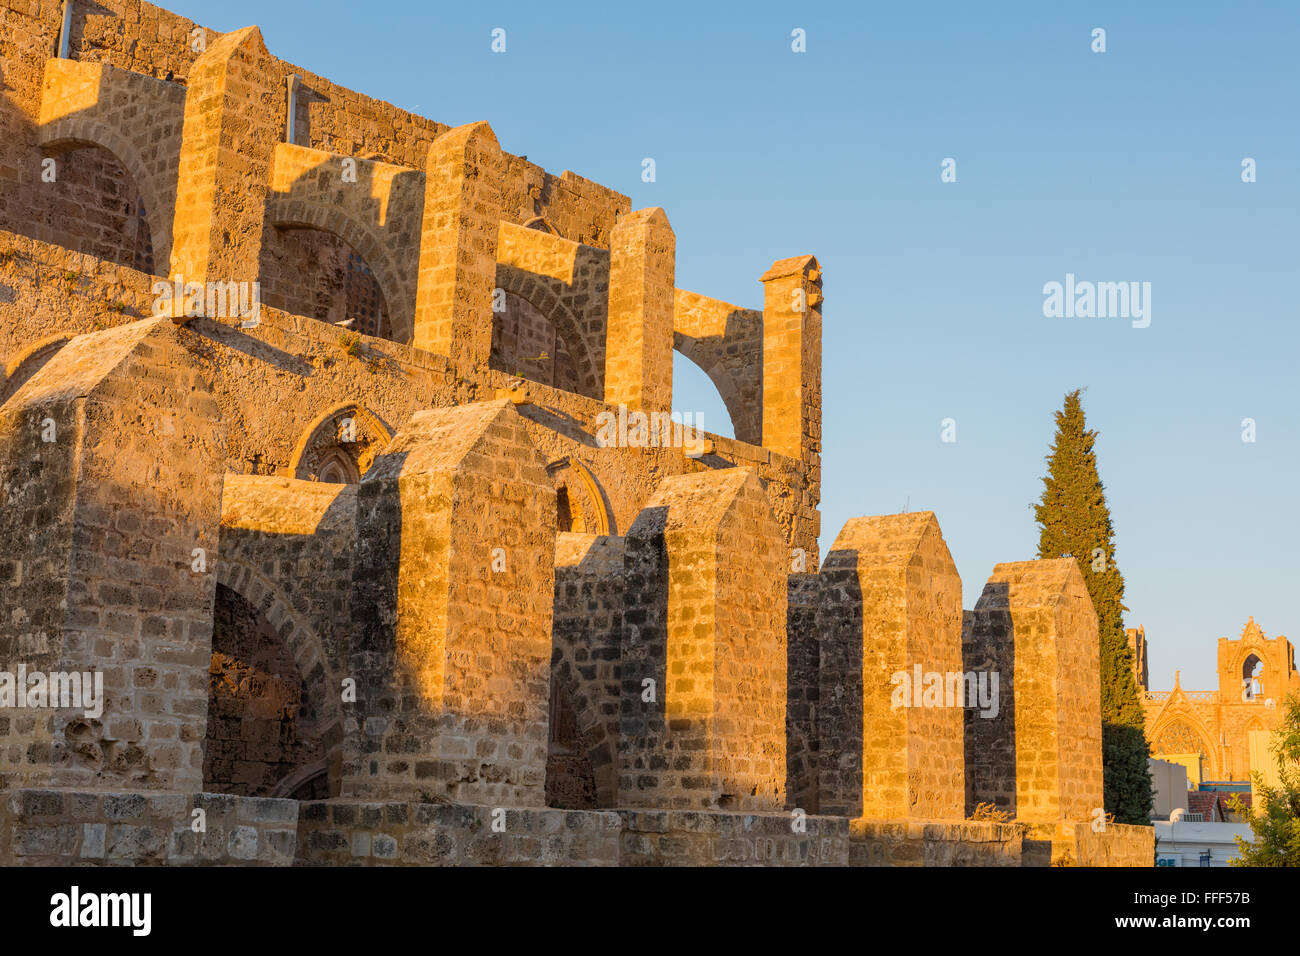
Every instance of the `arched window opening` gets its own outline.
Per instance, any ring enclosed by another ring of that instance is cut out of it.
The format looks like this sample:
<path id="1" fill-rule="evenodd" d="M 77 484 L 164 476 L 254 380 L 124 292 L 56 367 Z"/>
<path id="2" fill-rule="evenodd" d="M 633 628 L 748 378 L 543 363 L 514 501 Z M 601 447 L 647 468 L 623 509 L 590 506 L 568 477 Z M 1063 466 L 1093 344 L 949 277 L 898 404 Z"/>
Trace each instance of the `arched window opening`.
<path id="1" fill-rule="evenodd" d="M 557 679 L 553 674 L 551 684 L 548 750 L 545 779 L 546 804 L 550 807 L 580 810 L 591 810 L 597 807 L 597 793 L 594 773 L 585 736 L 580 730 L 570 688 L 567 682 Z"/>
<path id="2" fill-rule="evenodd" d="M 2 405 L 28 381 L 39 372 L 71 338 L 63 336 L 37 347 L 24 357 L 18 360 L 7 376 L 0 380 L 0 405 Z"/>
<path id="3" fill-rule="evenodd" d="M 217 584 L 208 696 L 208 719 L 204 747 L 203 788 L 208 792 L 252 796 L 293 795 L 305 798 L 328 794 L 327 780 L 314 771 L 325 763 L 324 748 L 306 687 L 291 652 L 265 615 L 234 589 Z M 291 793 L 284 793 L 287 779 L 294 783 Z"/>
<path id="4" fill-rule="evenodd" d="M 581 529 L 574 527 L 574 518 L 567 488 L 562 486 L 557 490 L 557 531 L 564 532 L 580 531 Z"/>
<path id="5" fill-rule="evenodd" d="M 358 482 L 360 477 L 356 463 L 348 453 L 340 448 L 330 449 L 325 460 L 320 466 L 316 480 L 325 483 L 332 483 L 349 484 Z"/>
<path id="6" fill-rule="evenodd" d="M 557 533 L 579 533 L 603 535 L 615 533 L 612 516 L 606 504 L 604 495 L 594 475 L 578 461 L 567 456 L 547 464 L 547 470 L 556 490 Z"/>
<path id="7" fill-rule="evenodd" d="M 493 329 L 490 367 L 524 379 L 567 391 L 580 393 L 582 381 L 578 366 L 568 346 L 551 320 L 529 301 L 507 290 L 503 297 L 503 311 L 493 313 Z"/>
<path id="8" fill-rule="evenodd" d="M 352 484 L 360 481 L 392 435 L 373 415 L 356 405 L 349 404 L 337 408 L 318 419 L 307 431 L 294 454 L 291 464 L 295 478 L 330 483 Z"/>
<path id="9" fill-rule="evenodd" d="M 393 337 L 386 299 L 374 272 L 359 253 L 334 233 L 305 226 L 281 226 L 267 229 L 262 252 L 260 281 L 262 301 L 271 307 L 343 327 L 351 332 L 388 339 Z"/>
<path id="10" fill-rule="evenodd" d="M 706 432 L 723 437 L 735 438 L 735 430 L 731 415 L 717 387 L 704 370 L 679 352 L 673 351 L 673 382 L 672 409 L 675 416 L 680 414 L 683 424 L 690 424 L 699 432 Z"/>
<path id="11" fill-rule="evenodd" d="M 1188 724 L 1178 721 L 1167 726 L 1160 734 L 1153 752 L 1163 754 L 1188 754 L 1199 753 L 1203 750 L 1200 737 Z"/>
<path id="12" fill-rule="evenodd" d="M 560 236 L 559 232 L 544 216 L 535 216 L 523 223 L 524 228 L 532 229 L 556 236 Z"/>
<path id="13" fill-rule="evenodd" d="M 1262 694 L 1261 680 L 1264 670 L 1264 666 L 1261 660 L 1252 653 L 1243 664 L 1242 673 L 1242 700 L 1247 701 L 1252 701 L 1259 698 Z"/>
<path id="14" fill-rule="evenodd" d="M 151 274 L 155 273 L 153 240 L 141 191 L 126 167 L 110 150 L 94 144 L 65 142 L 48 150 L 54 163 L 52 180 L 42 182 L 41 194 L 47 198 L 50 212 L 42 226 L 49 232 L 39 237 L 47 241 L 103 260 Z"/>

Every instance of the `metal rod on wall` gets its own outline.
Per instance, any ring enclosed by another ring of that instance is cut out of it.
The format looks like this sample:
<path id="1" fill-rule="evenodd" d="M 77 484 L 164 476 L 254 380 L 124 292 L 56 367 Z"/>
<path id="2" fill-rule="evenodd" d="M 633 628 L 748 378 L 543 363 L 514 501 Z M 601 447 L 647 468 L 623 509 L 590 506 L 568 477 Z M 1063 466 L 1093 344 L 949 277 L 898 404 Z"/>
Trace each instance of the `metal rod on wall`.
<path id="1" fill-rule="evenodd" d="M 64 0 L 63 9 L 63 19 L 58 51 L 58 58 L 67 59 L 70 55 L 70 40 L 73 0 Z"/>
<path id="2" fill-rule="evenodd" d="M 294 144 L 296 116 L 296 95 L 299 83 L 299 76 L 291 73 L 287 78 L 287 117 L 285 137 L 285 143 Z"/>

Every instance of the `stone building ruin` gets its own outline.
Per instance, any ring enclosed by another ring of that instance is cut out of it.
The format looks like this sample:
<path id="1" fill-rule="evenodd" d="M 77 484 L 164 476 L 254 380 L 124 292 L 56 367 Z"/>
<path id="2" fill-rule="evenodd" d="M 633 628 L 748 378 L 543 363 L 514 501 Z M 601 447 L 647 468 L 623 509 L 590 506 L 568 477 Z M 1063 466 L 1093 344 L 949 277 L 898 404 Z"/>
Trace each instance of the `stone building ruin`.
<path id="1" fill-rule="evenodd" d="M 667 214 L 567 171 L 558 176 L 502 149 L 487 122 L 451 128 L 335 85 L 269 53 L 256 26 L 221 34 L 137 0 L 0 0 L 0 668 L 103 674 L 105 701 L 98 717 L 72 706 L 0 709 L 0 862 L 88 864 L 1151 865 L 1152 830 L 1097 822 L 1102 800 L 1096 618 L 1073 560 L 999 564 L 972 612 L 934 514 L 853 518 L 820 556 L 822 268 L 811 254 L 756 267 L 762 305 L 744 308 L 675 286 L 675 236 Z M 597 442 L 597 416 L 670 412 L 674 350 L 706 371 L 732 416 L 736 437 L 642 447 Z M 964 706 L 893 706 L 893 674 L 999 671 L 1003 705 L 991 720 Z M 160 313 L 159 287 L 182 289 Z"/>

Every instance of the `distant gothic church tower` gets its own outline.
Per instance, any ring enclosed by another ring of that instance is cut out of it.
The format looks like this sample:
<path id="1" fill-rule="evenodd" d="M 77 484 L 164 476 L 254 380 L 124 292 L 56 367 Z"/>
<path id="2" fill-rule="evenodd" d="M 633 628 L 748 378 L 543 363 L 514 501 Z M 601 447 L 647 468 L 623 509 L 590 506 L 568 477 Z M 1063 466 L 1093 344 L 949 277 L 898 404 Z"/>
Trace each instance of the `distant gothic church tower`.
<path id="1" fill-rule="evenodd" d="M 1149 688 L 1149 680 L 1147 654 L 1147 644 L 1145 636 L 1144 627 L 1126 629 L 1126 635 L 1133 665 L 1135 679 L 1139 690 L 1146 692 Z"/>
<path id="2" fill-rule="evenodd" d="M 1300 690 L 1300 674 L 1296 670 L 1293 644 L 1283 636 L 1267 638 L 1251 616 L 1239 639 L 1218 639 L 1218 689 L 1213 691 L 1184 690 L 1177 672 L 1173 691 L 1151 692 L 1147 690 L 1146 638 L 1142 628 L 1127 630 L 1146 713 L 1146 733 L 1153 757 L 1187 765 L 1190 781 L 1211 780 L 1249 781 L 1252 769 L 1259 770 L 1273 758 L 1268 752 L 1269 736 L 1277 727 L 1283 714 L 1282 702 L 1291 691 Z"/>

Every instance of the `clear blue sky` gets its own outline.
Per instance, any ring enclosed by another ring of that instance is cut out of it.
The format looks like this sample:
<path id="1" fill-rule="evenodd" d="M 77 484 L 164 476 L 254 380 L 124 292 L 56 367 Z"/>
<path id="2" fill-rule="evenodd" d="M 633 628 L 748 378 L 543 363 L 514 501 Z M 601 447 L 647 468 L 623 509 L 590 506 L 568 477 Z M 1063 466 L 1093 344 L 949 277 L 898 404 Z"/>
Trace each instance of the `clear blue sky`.
<path id="1" fill-rule="evenodd" d="M 760 275 L 774 259 L 812 252 L 825 269 L 823 552 L 848 517 L 911 510 L 935 510 L 973 605 L 994 563 L 1035 557 L 1038 534 L 1031 511 L 1063 393 L 1083 385 L 1127 584 L 1128 623 L 1147 626 L 1153 690 L 1170 687 L 1177 667 L 1187 688 L 1213 689 L 1216 638 L 1237 635 L 1251 613 L 1270 637 L 1285 632 L 1300 642 L 1296 549 L 1300 541 L 1300 391 L 1295 380 L 1300 314 L 1300 3 L 1043 3 L 737 4 L 733 13 L 702 2 L 466 4 L 169 0 L 165 5 L 221 32 L 257 22 L 274 54 L 355 89 L 449 124 L 489 120 L 503 147 L 558 173 L 566 168 L 631 195 L 634 207 L 664 206 L 677 233 L 677 285 L 750 307 L 761 307 Z M 1045 319 L 1042 286 L 1070 272 L 1082 279 L 1152 283 L 1152 325 L 1136 330 L 1124 319 Z M 726 413 L 703 374 L 679 359 L 676 404 L 727 435 Z M 490 53 L 490 30 L 507 29 L 507 53 Z M 939 182 L 943 158 L 957 160 L 957 183 Z M 957 420 L 957 443 L 940 442 L 940 421 Z M 1090 51 L 1092 28 L 1106 29 L 1107 53 Z M 1256 159 L 1258 182 L 1241 182 L 1242 158 Z M 657 182 L 640 181 L 642 158 L 657 160 Z M 807 53 L 791 52 L 791 29 L 806 30 Z M 1257 420 L 1257 442 L 1240 440 L 1245 417 Z"/>

